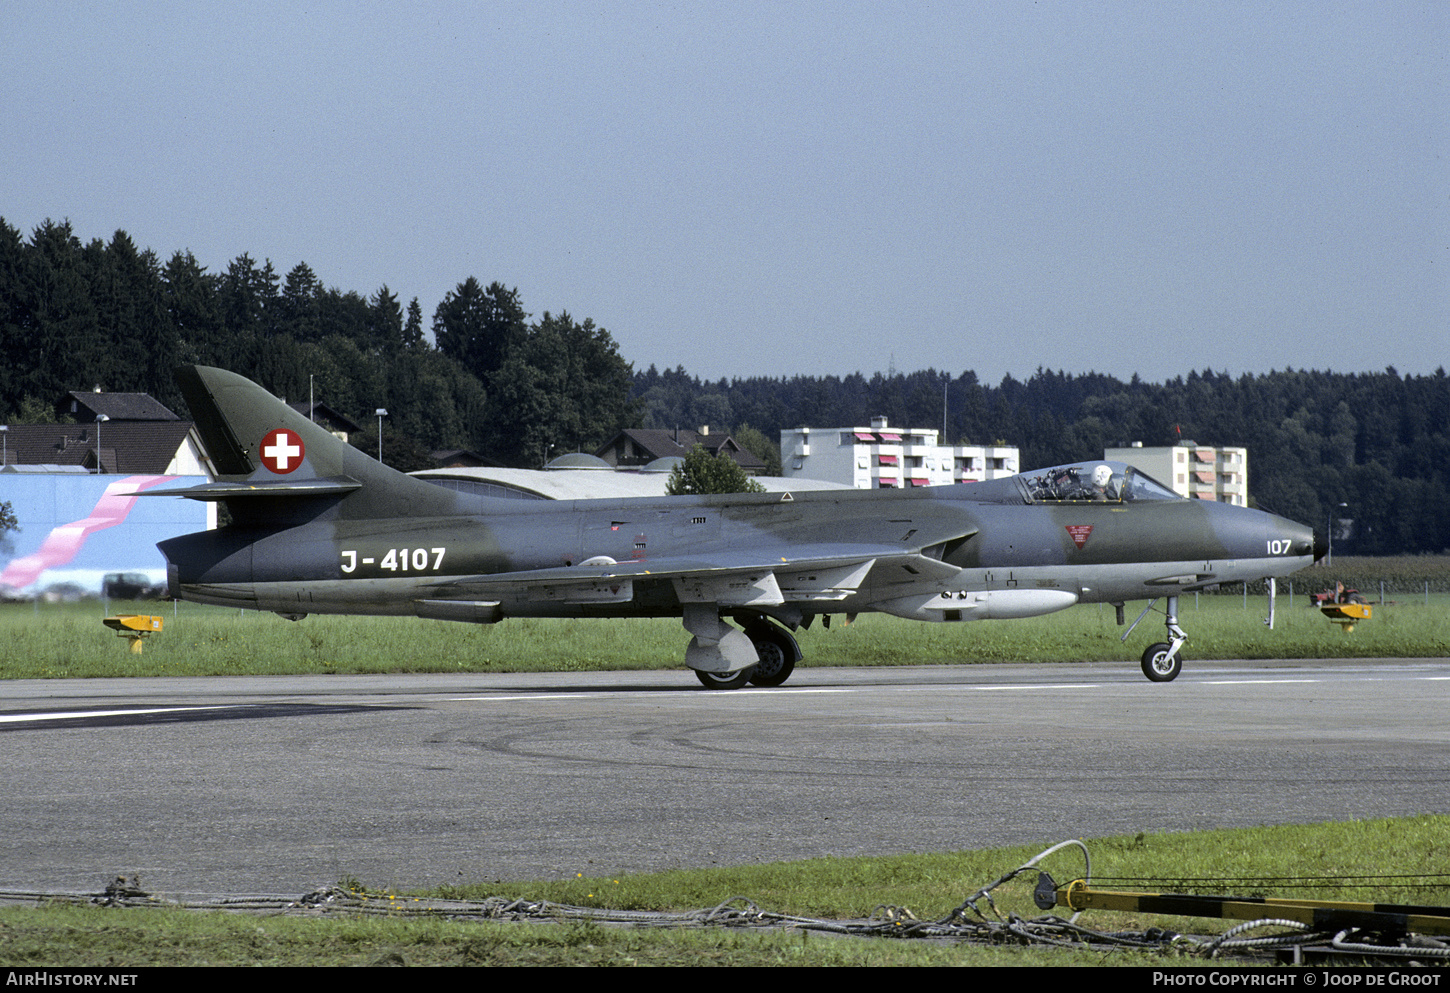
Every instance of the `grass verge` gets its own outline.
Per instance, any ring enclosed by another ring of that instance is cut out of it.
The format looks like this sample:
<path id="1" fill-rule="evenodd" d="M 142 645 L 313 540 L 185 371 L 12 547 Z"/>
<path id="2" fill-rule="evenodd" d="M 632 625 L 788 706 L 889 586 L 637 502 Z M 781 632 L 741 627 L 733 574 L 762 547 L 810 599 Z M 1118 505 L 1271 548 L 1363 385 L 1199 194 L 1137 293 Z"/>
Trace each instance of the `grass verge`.
<path id="1" fill-rule="evenodd" d="M 687 634 L 676 619 L 553 620 L 511 619 L 490 627 L 405 618 L 313 616 L 294 623 L 271 614 L 185 604 L 111 604 L 111 613 L 154 613 L 164 617 L 165 629 L 147 642 L 143 655 L 129 653 L 126 642 L 100 624 L 106 610 L 98 603 L 54 605 L 0 604 L 0 678 L 79 678 L 121 676 L 277 675 L 334 673 L 575 671 L 681 668 Z M 796 632 L 808 665 L 843 666 L 1056 661 L 1132 661 L 1163 634 L 1161 615 L 1149 614 L 1124 645 L 1111 605 L 1085 605 L 1043 617 L 958 624 L 928 624 L 874 614 Z M 1450 656 L 1450 594 L 1432 593 L 1374 608 L 1374 617 L 1346 635 L 1298 596 L 1292 609 L 1282 596 L 1274 630 L 1264 627 L 1265 601 L 1231 595 L 1183 597 L 1179 619 L 1192 638 L 1185 649 L 1186 659 L 1438 657 Z"/>
<path id="2" fill-rule="evenodd" d="M 635 930 L 586 924 L 544 925 L 457 922 L 439 918 L 313 918 L 49 905 L 36 908 L 0 908 L 0 961 L 9 966 L 342 965 L 612 965 L 849 966 L 872 965 L 1162 965 L 1159 955 L 978 947 L 880 939 L 847 940 L 800 933 Z M 1450 816 L 1106 838 L 1088 842 L 1095 879 L 1132 876 L 1182 884 L 1188 877 L 1324 877 L 1324 881 L 1284 893 L 1284 883 L 1204 891 L 1446 905 L 1450 897 Z M 1018 847 L 977 852 L 812 861 L 689 872 L 452 887 L 432 895 L 453 897 L 522 896 L 584 906 L 673 910 L 713 906 L 735 895 L 746 895 L 766 910 L 810 916 L 863 918 L 881 903 L 910 907 L 920 918 L 942 918 L 968 895 L 1036 855 L 1040 847 Z M 1226 931 L 1229 922 L 1096 912 L 1080 922 L 1100 930 L 1157 926 L 1203 934 Z M 1030 903 L 1031 879 L 1024 878 L 996 893 L 997 908 L 1031 917 L 1040 914 Z M 1442 874 L 1439 879 L 1415 885 L 1349 886 L 1348 877 L 1411 871 Z M 1081 856 L 1065 850 L 1046 865 L 1060 882 L 1082 874 Z"/>

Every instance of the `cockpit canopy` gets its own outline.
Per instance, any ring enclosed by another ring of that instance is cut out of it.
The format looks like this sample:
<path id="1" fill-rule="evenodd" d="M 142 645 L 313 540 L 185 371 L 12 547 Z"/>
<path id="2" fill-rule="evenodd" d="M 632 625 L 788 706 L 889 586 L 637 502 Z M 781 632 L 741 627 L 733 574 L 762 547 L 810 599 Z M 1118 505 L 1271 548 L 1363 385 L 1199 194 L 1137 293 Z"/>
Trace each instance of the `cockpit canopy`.
<path id="1" fill-rule="evenodd" d="M 1015 478 L 1023 488 L 1028 503 L 1110 502 L 1115 503 L 1149 500 L 1176 500 L 1185 499 L 1145 473 L 1124 463 L 1107 461 L 1090 461 L 1022 473 Z"/>

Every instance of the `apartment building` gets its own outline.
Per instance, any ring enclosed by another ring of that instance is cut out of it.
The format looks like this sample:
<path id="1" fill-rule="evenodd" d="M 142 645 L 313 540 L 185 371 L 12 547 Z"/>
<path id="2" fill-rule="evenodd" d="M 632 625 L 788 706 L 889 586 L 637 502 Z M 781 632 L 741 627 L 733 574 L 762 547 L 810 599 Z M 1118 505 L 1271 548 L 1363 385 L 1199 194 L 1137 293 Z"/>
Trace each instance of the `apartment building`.
<path id="1" fill-rule="evenodd" d="M 938 430 L 920 428 L 904 429 L 891 427 L 885 417 L 873 418 L 870 427 L 804 428 L 781 430 L 782 476 L 822 480 L 862 489 L 912 487 L 976 482 L 1011 475 L 1019 471 L 1019 452 L 1016 447 L 996 446 L 942 445 Z"/>

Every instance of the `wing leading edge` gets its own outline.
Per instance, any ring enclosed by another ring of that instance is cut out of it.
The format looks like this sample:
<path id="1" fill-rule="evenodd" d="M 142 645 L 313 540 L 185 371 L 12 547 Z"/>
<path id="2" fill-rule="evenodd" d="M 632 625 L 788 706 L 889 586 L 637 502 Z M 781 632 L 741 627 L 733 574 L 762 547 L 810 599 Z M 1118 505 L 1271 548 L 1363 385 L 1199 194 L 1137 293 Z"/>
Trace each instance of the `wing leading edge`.
<path id="1" fill-rule="evenodd" d="M 499 603 L 514 599 L 579 604 L 623 603 L 633 599 L 633 584 L 639 581 L 670 582 L 680 603 L 713 603 L 725 607 L 759 607 L 838 602 L 861 591 L 873 571 L 892 565 L 918 581 L 943 582 L 959 573 L 957 567 L 915 552 L 905 554 L 898 548 L 877 548 L 846 554 L 783 557 L 773 562 L 742 555 L 696 558 L 655 559 L 648 562 L 605 562 L 569 567 L 450 578 L 431 585 L 428 602 Z"/>

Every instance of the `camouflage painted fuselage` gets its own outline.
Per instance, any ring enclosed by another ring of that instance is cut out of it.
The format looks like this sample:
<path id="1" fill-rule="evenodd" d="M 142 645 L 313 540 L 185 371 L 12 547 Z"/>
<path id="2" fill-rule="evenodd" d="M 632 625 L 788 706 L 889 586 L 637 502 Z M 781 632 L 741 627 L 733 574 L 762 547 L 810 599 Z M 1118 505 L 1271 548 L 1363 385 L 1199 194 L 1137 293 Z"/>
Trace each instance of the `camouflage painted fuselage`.
<path id="1" fill-rule="evenodd" d="M 935 622 L 1038 615 L 1079 603 L 1117 603 L 1290 573 L 1312 562 L 1315 541 L 1309 528 L 1256 510 L 1179 499 L 1118 463 L 1092 463 L 970 485 L 899 491 L 825 491 L 610 500 L 524 501 L 474 496 L 397 473 L 331 436 L 239 375 L 191 366 L 177 375 L 216 469 L 216 482 L 178 495 L 225 501 L 234 522 L 227 527 L 163 542 L 172 594 L 183 599 L 284 613 L 394 614 L 490 623 L 511 616 L 599 617 L 680 616 L 696 631 L 705 607 L 719 616 L 772 618 L 791 628 L 821 615 L 878 611 Z M 1090 468 L 1115 475 L 1107 489 L 1062 489 L 1056 482 L 1082 479 Z"/>
<path id="2" fill-rule="evenodd" d="M 899 611 L 902 597 L 971 591 L 1062 591 L 1078 602 L 1117 602 L 1290 573 L 1310 563 L 1313 540 L 1309 529 L 1269 514 L 1189 500 L 1043 505 L 982 503 L 979 485 L 938 490 L 815 492 L 783 502 L 777 494 L 565 502 L 487 500 L 439 490 L 458 505 L 450 514 L 351 520 L 328 508 L 306 522 L 248 523 L 164 542 L 175 593 L 186 599 L 284 612 L 430 615 L 420 601 L 498 601 L 490 617 L 678 615 L 681 601 L 674 584 L 682 572 L 779 573 L 874 562 L 847 597 L 812 603 L 809 613 Z M 631 597 L 604 596 L 615 579 L 633 584 Z"/>

